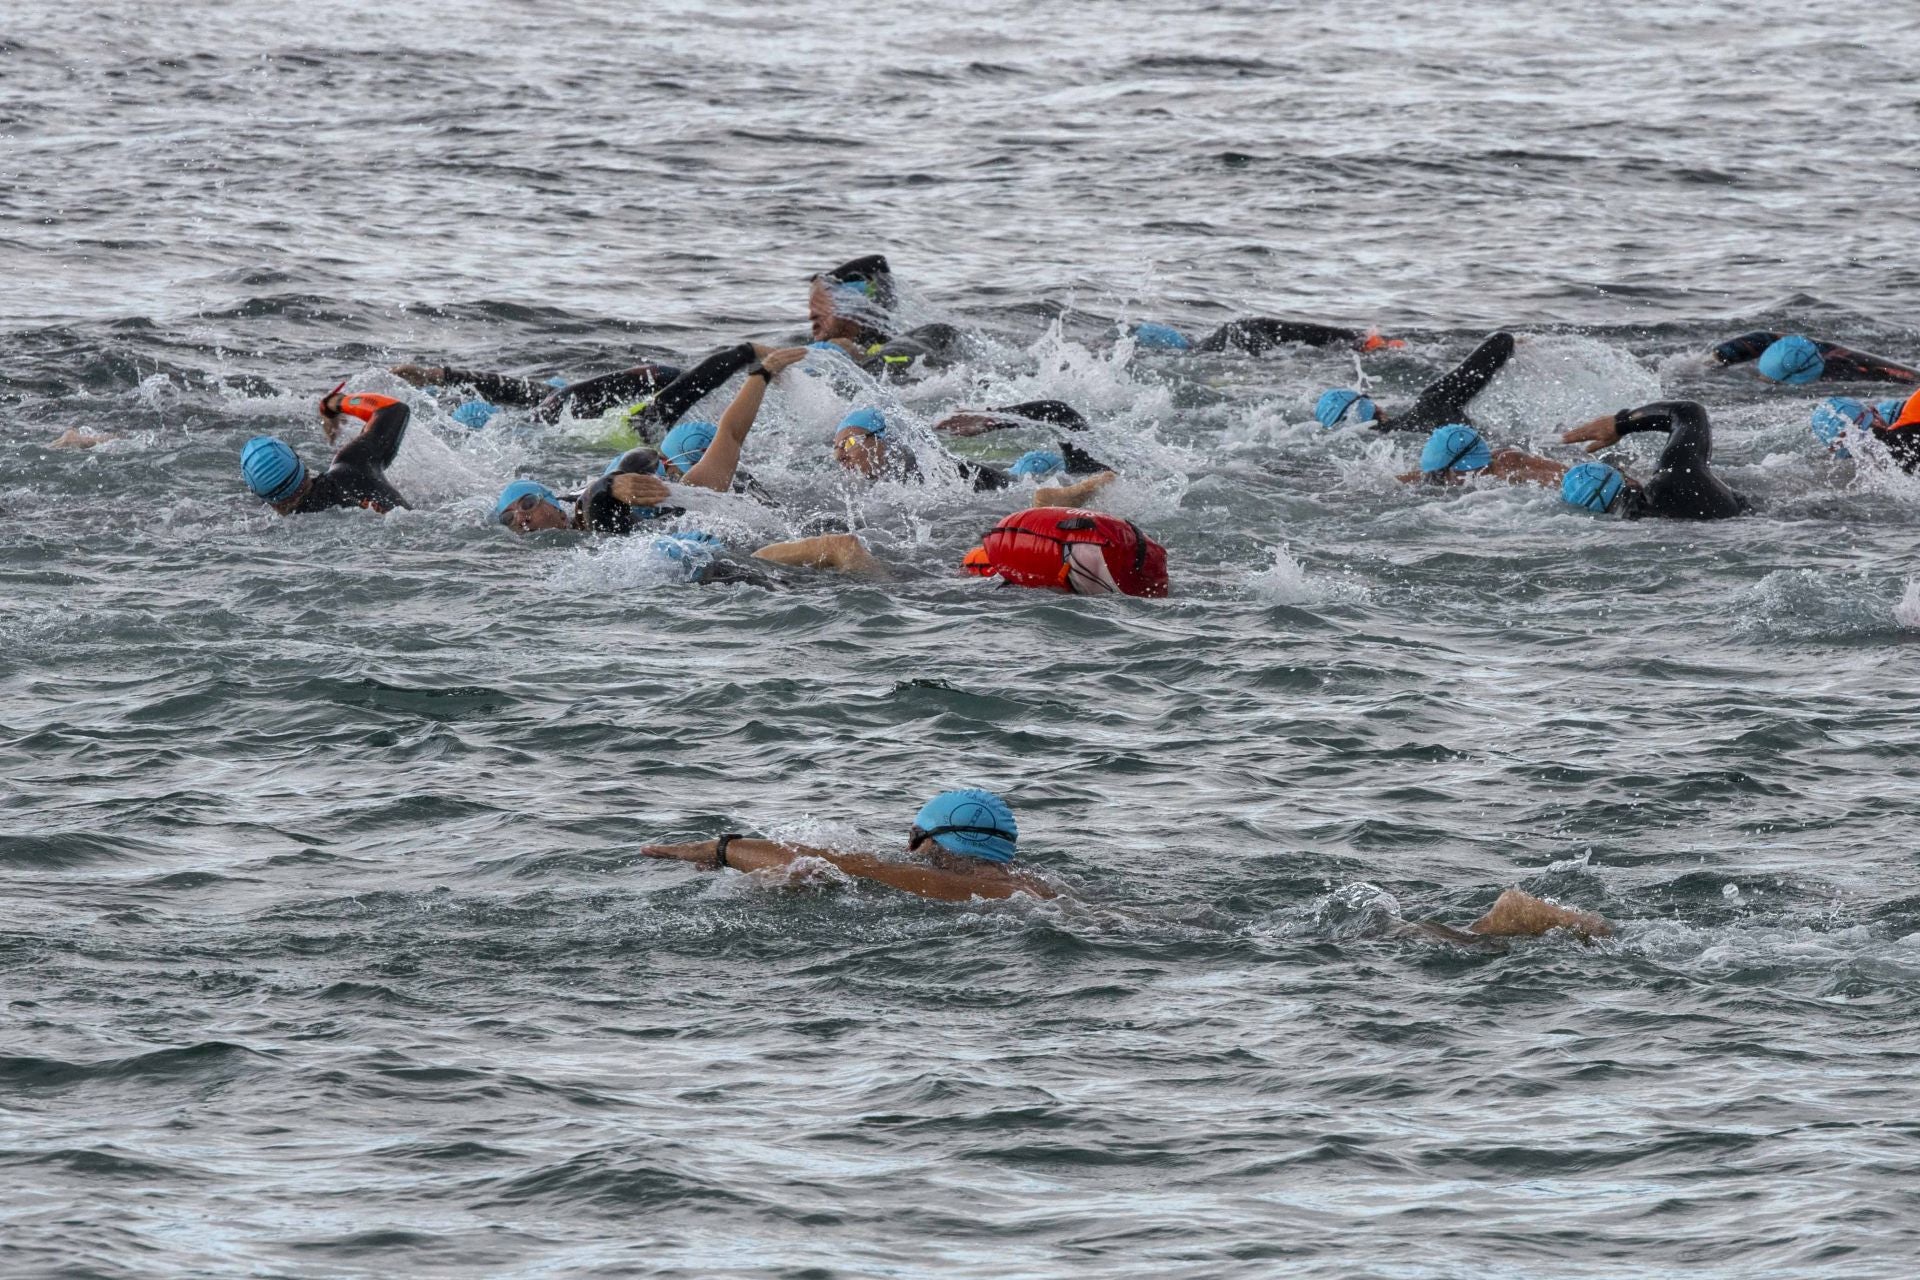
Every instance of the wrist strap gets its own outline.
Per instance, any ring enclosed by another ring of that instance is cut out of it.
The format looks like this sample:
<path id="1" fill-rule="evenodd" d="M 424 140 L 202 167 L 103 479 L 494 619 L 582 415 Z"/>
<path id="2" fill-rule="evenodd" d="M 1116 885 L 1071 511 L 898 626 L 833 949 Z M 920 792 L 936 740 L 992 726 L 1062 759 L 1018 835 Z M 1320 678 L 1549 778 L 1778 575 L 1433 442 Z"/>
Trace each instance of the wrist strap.
<path id="1" fill-rule="evenodd" d="M 747 377 L 758 376 L 770 384 L 773 376 L 762 364 L 756 363 L 747 371 Z"/>
<path id="2" fill-rule="evenodd" d="M 730 843 L 734 840 L 741 837 L 740 833 L 727 833 L 720 836 L 716 841 L 715 862 L 715 870 L 728 868 L 727 850 Z"/>

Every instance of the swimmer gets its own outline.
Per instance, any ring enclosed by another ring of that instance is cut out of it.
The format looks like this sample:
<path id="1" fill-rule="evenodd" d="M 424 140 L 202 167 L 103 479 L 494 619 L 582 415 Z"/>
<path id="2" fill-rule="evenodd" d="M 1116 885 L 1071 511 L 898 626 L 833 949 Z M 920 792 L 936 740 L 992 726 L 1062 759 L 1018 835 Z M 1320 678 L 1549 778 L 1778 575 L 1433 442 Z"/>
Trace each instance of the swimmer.
<path id="1" fill-rule="evenodd" d="M 1057 506 L 1039 506 L 1004 517 L 962 560 L 962 571 L 975 577 L 997 577 L 1007 584 L 1093 596 L 1121 594 L 1141 598 L 1165 597 L 1169 590 L 1166 550 L 1131 522 L 1100 513 Z"/>
<path id="2" fill-rule="evenodd" d="M 959 410 L 935 422 L 932 429 L 936 432 L 961 437 L 970 437 L 1000 430 L 1028 428 L 1038 425 L 1054 426 L 1069 431 L 1086 431 L 1089 425 L 1084 417 L 1071 406 L 1060 400 L 1044 399 L 979 410 Z"/>
<path id="3" fill-rule="evenodd" d="M 1018 894 L 1049 900 L 1059 893 L 1036 875 L 1013 867 L 1019 828 L 1010 807 L 997 795 L 977 788 L 940 793 L 920 809 L 909 831 L 903 859 L 858 854 L 730 834 L 711 840 L 681 844 L 642 846 L 641 853 L 647 857 L 686 861 L 704 870 L 732 869 L 746 873 L 786 872 L 808 859 L 828 864 L 844 874 L 924 898 L 947 902 L 1008 899 Z"/>
<path id="4" fill-rule="evenodd" d="M 1849 429 L 1869 434 L 1885 448 L 1895 464 L 1908 474 L 1920 469 L 1920 391 L 1903 400 L 1893 399 L 1871 404 L 1845 397 L 1829 397 L 1813 408 L 1811 415 L 1811 429 L 1835 457 L 1852 457 L 1843 438 Z"/>
<path id="5" fill-rule="evenodd" d="M 1920 371 L 1878 356 L 1857 352 L 1838 344 L 1811 339 L 1801 335 L 1785 335 L 1768 331 L 1757 331 L 1724 341 L 1712 349 L 1709 358 L 1722 367 L 1753 361 L 1760 376 L 1770 382 L 1799 385 L 1819 380 L 1841 380 L 1920 384 Z"/>
<path id="6" fill-rule="evenodd" d="M 772 379 L 805 356 L 804 347 L 769 351 L 763 361 L 754 365 L 717 425 L 684 421 L 668 432 L 658 451 L 644 446 L 624 453 L 578 496 L 565 500 L 537 481 L 518 480 L 505 487 L 494 506 L 493 519 L 519 533 L 570 530 L 624 535 L 634 532 L 645 521 L 684 514 L 683 509 L 666 506 L 672 482 L 723 493 L 734 487 L 741 453 Z M 563 503 L 570 501 L 574 509 L 569 513 Z"/>
<path id="7" fill-rule="evenodd" d="M 1253 317 L 1226 322 L 1197 343 L 1172 326 L 1150 322 L 1131 325 L 1127 331 L 1138 349 L 1188 351 L 1203 353 L 1231 352 L 1259 356 L 1280 345 L 1300 345 L 1320 348 L 1343 345 L 1363 354 L 1407 345 L 1403 340 L 1383 337 L 1376 331 L 1265 317 Z"/>
<path id="8" fill-rule="evenodd" d="M 643 440 L 657 440 L 701 400 L 736 375 L 773 355 L 776 349 L 747 341 L 719 350 L 686 369 L 670 364 L 646 363 L 557 388 L 551 383 L 446 366 L 396 365 L 390 371 L 415 386 L 468 386 L 491 405 L 533 409 L 536 420 L 552 423 L 569 409 L 576 417 L 589 418 L 622 406 L 631 406 L 628 422 Z"/>
<path id="9" fill-rule="evenodd" d="M 1409 409 L 1389 415 L 1370 396 L 1351 388 L 1334 388 L 1321 394 L 1312 412 L 1322 426 L 1332 428 L 1350 421 L 1378 431 L 1429 431 L 1438 426 L 1453 424 L 1471 425 L 1467 407 L 1512 357 L 1516 340 L 1507 332 L 1496 332 L 1483 341 L 1461 364 L 1422 391 Z"/>
<path id="10" fill-rule="evenodd" d="M 1749 501 L 1729 487 L 1711 469 L 1712 433 L 1707 413 L 1700 404 L 1688 401 L 1660 402 L 1593 419 L 1564 433 L 1563 442 L 1585 444 L 1589 453 L 1613 446 L 1625 434 L 1658 430 L 1670 434 L 1655 474 L 1644 483 L 1628 479 L 1617 469 L 1601 462 L 1587 462 L 1568 468 L 1562 480 L 1562 498 L 1570 504 L 1597 512 L 1618 511 L 1629 518 L 1722 519 L 1740 515 L 1749 509 Z"/>
<path id="11" fill-rule="evenodd" d="M 367 393 L 343 396 L 344 381 L 320 400 L 321 429 L 329 444 L 336 443 L 342 431 L 342 415 L 360 418 L 366 426 L 337 452 L 328 471 L 318 476 L 310 474 L 292 447 L 276 437 L 258 436 L 248 441 L 241 452 L 241 471 L 250 489 L 282 515 L 316 512 L 336 507 L 361 507 L 383 513 L 409 505 L 384 476 L 401 447 L 410 416 L 408 405 L 388 397 Z"/>
<path id="12" fill-rule="evenodd" d="M 898 300 L 891 271 L 885 256 L 873 253 L 811 277 L 808 307 L 810 331 L 816 344 L 831 343 L 839 348 L 871 374 L 898 376 L 918 367 L 936 368 L 954 362 L 964 353 L 965 335 L 952 324 L 930 323 L 897 333 L 891 331 L 889 315 Z"/>
<path id="13" fill-rule="evenodd" d="M 1558 929 L 1567 930 L 1582 942 L 1613 936 L 1611 924 L 1596 913 L 1566 907 L 1513 888 L 1505 889 L 1485 913 L 1463 929 L 1435 922 L 1403 922 L 1392 931 L 1395 937 L 1436 941 L 1482 949 L 1492 940 L 1519 937 L 1538 937 Z"/>
<path id="14" fill-rule="evenodd" d="M 1046 496 L 1045 505 L 1078 505 L 1118 477 L 1111 469 L 1066 440 L 1057 440 L 1055 452 L 1031 451 L 1006 468 L 948 457 L 965 483 L 976 492 L 1000 491 L 1014 485 L 1023 477 L 1065 473 L 1070 483 L 1038 491 Z M 833 459 L 848 473 L 869 480 L 924 482 L 919 459 L 892 435 L 887 419 L 880 410 L 868 407 L 852 410 L 843 419 L 833 441 Z"/>

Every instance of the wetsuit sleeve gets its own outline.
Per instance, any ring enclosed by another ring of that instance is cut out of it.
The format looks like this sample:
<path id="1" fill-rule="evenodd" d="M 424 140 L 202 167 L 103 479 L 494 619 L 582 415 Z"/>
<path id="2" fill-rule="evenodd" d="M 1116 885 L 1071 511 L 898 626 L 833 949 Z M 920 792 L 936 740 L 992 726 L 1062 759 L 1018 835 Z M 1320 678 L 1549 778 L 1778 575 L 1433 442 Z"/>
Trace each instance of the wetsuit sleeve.
<path id="1" fill-rule="evenodd" d="M 647 412 L 649 418 L 665 426 L 672 426 L 702 399 L 756 360 L 752 343 L 744 342 L 714 353 L 679 375 L 658 392 Z"/>
<path id="2" fill-rule="evenodd" d="M 1758 358 L 1765 350 L 1782 336 L 1778 333 L 1763 331 L 1754 331 L 1722 342 L 1713 348 L 1711 354 L 1714 361 L 1722 366 L 1749 362 Z"/>
<path id="3" fill-rule="evenodd" d="M 1089 425 L 1082 415 L 1065 402 L 1057 400 L 1037 400 L 992 408 L 989 413 L 1010 415 L 1025 420 L 1049 423 L 1071 431 L 1085 431 Z M 1018 425 L 1010 422 L 1008 426 Z"/>
<path id="4" fill-rule="evenodd" d="M 1055 444 L 1065 463 L 1065 470 L 1068 475 L 1077 476 L 1096 474 L 1114 469 L 1068 441 L 1058 439 Z"/>
<path id="5" fill-rule="evenodd" d="M 1434 427 L 1465 421 L 1467 405 L 1481 393 L 1512 356 L 1515 344 L 1512 334 L 1497 331 L 1481 343 L 1461 364 L 1424 390 L 1408 412 L 1394 417 L 1381 428 L 1388 430 L 1429 430 Z"/>
<path id="6" fill-rule="evenodd" d="M 1262 317 L 1233 320 L 1221 326 L 1199 343 L 1196 349 L 1202 352 L 1240 352 L 1259 356 L 1277 345 L 1291 344 L 1322 347 L 1363 341 L 1367 335 L 1364 331 L 1335 326 Z"/>
<path id="7" fill-rule="evenodd" d="M 401 446 L 410 417 L 410 409 L 406 404 L 396 401 L 383 406 L 374 413 L 361 433 L 339 450 L 335 457 L 335 464 L 358 468 L 368 468 L 382 472 L 391 465 Z"/>
<path id="8" fill-rule="evenodd" d="M 592 482 L 578 499 L 579 520 L 584 528 L 593 532 L 625 535 L 632 532 L 637 522 L 632 508 L 616 500 L 612 494 L 610 477 L 602 477 Z"/>
<path id="9" fill-rule="evenodd" d="M 649 399 L 680 374 L 674 367 L 648 363 L 584 380 L 547 395 L 539 404 L 539 416 L 546 421 L 556 421 L 563 408 L 570 406 L 577 417 L 592 417 L 611 409 Z"/>
<path id="10" fill-rule="evenodd" d="M 1622 411 L 1615 416 L 1616 432 L 1621 435 L 1650 431 L 1666 431 L 1671 436 L 1658 464 L 1662 471 L 1691 471 L 1699 469 L 1711 460 L 1712 444 L 1710 423 L 1706 410 L 1697 401 L 1655 402 L 1636 409 Z"/>
<path id="11" fill-rule="evenodd" d="M 1825 366 L 1821 376 L 1825 379 L 1920 384 L 1920 372 L 1880 357 L 1855 351 L 1840 345 L 1822 342 L 1818 344 Z"/>
<path id="12" fill-rule="evenodd" d="M 545 382 L 447 366 L 443 371 L 442 385 L 467 386 L 488 402 L 502 407 L 531 408 L 540 404 L 554 393 L 554 388 Z"/>
<path id="13" fill-rule="evenodd" d="M 861 367 L 875 374 L 903 372 L 919 360 L 937 364 L 950 362 L 959 351 L 964 341 L 964 334 L 954 326 L 942 323 L 931 323 L 917 327 L 880 344 L 868 348 L 860 361 Z"/>

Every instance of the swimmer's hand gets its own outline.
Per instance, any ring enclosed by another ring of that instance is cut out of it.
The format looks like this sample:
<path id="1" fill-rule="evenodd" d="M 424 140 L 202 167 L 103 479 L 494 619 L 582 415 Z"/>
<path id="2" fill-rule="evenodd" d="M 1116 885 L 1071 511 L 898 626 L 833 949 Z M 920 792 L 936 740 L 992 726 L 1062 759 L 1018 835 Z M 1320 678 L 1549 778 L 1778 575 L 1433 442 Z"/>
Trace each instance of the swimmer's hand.
<path id="1" fill-rule="evenodd" d="M 654 475 L 629 473 L 619 473 L 612 478 L 610 487 L 612 494 L 617 501 L 632 506 L 659 506 L 665 504 L 672 494 L 668 482 Z"/>
<path id="2" fill-rule="evenodd" d="M 1072 484 L 1061 486 L 1036 488 L 1031 505 L 1035 507 L 1081 507 L 1097 492 L 1118 479 L 1117 474 L 1110 470 L 1101 472 Z"/>
<path id="3" fill-rule="evenodd" d="M 759 357 L 760 366 L 765 369 L 769 376 L 776 376 L 789 367 L 803 360 L 809 352 L 807 347 L 791 347 L 768 351 Z"/>
<path id="4" fill-rule="evenodd" d="M 1588 453 L 1598 452 L 1617 443 L 1620 438 L 1613 415 L 1603 415 L 1573 428 L 1562 434 L 1563 443 L 1586 443 Z"/>

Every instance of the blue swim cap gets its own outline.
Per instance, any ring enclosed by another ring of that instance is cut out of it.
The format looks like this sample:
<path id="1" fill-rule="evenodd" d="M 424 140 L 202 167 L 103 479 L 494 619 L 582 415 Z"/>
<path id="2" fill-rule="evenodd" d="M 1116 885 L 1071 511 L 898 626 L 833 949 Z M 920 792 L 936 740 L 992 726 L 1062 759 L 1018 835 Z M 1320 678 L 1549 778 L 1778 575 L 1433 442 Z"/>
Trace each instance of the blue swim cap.
<path id="1" fill-rule="evenodd" d="M 1067 463 L 1061 454 L 1043 450 L 1033 450 L 1023 454 L 1008 467 L 1010 474 L 1039 477 L 1065 471 Z"/>
<path id="2" fill-rule="evenodd" d="M 1017 823 L 1009 806 L 997 795 L 979 788 L 943 792 L 926 802 L 914 819 L 911 844 L 917 846 L 922 839 L 930 838 L 948 852 L 1001 864 L 1013 861 L 1018 833 Z"/>
<path id="3" fill-rule="evenodd" d="M 674 570 L 682 580 L 691 582 L 697 580 L 715 556 L 726 549 L 724 543 L 716 537 L 701 531 L 682 531 L 657 536 L 651 546 L 652 554 L 660 561 Z"/>
<path id="4" fill-rule="evenodd" d="M 1314 416 L 1324 427 L 1333 428 L 1349 418 L 1358 423 L 1370 422 L 1376 418 L 1376 408 L 1372 400 L 1356 390 L 1342 388 L 1328 390 L 1319 397 L 1314 409 Z"/>
<path id="5" fill-rule="evenodd" d="M 1903 400 L 1895 399 L 1890 399 L 1876 402 L 1873 408 L 1883 424 L 1890 425 L 1900 417 L 1904 404 Z"/>
<path id="6" fill-rule="evenodd" d="M 569 384 L 567 379 L 558 375 L 547 378 L 546 385 L 557 390 L 564 390 Z"/>
<path id="7" fill-rule="evenodd" d="M 1450 424 L 1434 429 L 1422 450 L 1420 465 L 1423 474 L 1434 474 L 1448 471 L 1467 472 L 1487 468 L 1491 462 L 1491 451 L 1477 431 L 1465 424 Z"/>
<path id="8" fill-rule="evenodd" d="M 1810 425 L 1813 432 L 1829 449 L 1834 456 L 1844 458 L 1851 456 L 1843 440 L 1849 429 L 1866 429 L 1873 411 L 1860 401 L 1845 397 L 1829 397 L 1813 407 L 1810 418 Z"/>
<path id="9" fill-rule="evenodd" d="M 1171 326 L 1152 322 L 1135 324 L 1129 331 L 1137 347 L 1144 349 L 1173 350 L 1189 350 L 1192 344 L 1187 337 Z"/>
<path id="10" fill-rule="evenodd" d="M 1778 339 L 1762 352 L 1757 361 L 1758 371 L 1769 380 L 1798 385 L 1818 379 L 1824 370 L 1824 360 L 1816 344 L 1804 336 L 1793 335 Z"/>
<path id="11" fill-rule="evenodd" d="M 453 421 L 475 430 L 482 428 L 498 411 L 495 406 L 483 400 L 471 400 L 461 405 L 451 413 Z"/>
<path id="12" fill-rule="evenodd" d="M 717 429 L 713 424 L 700 421 L 687 421 L 675 426 L 662 440 L 659 452 L 664 462 L 672 465 L 684 473 L 698 463 L 717 435 Z"/>
<path id="13" fill-rule="evenodd" d="M 1608 511 L 1624 490 L 1625 482 L 1621 473 L 1612 467 L 1598 462 L 1584 462 L 1573 466 L 1564 474 L 1561 489 L 1562 499 L 1572 505 L 1598 512 Z"/>
<path id="14" fill-rule="evenodd" d="M 276 437 L 257 436 L 246 442 L 241 452 L 241 470 L 246 483 L 255 494 L 272 505 L 290 498 L 298 491 L 306 476 L 306 469 L 292 447 Z"/>
<path id="15" fill-rule="evenodd" d="M 836 282 L 832 287 L 832 292 L 843 300 L 856 302 L 864 304 L 870 300 L 874 291 L 870 280 Z"/>
<path id="16" fill-rule="evenodd" d="M 883 414 L 875 408 L 865 407 L 852 410 L 842 419 L 838 430 L 853 428 L 874 436 L 885 437 L 888 431 L 888 424 Z"/>
<path id="17" fill-rule="evenodd" d="M 521 479 L 508 484 L 499 495 L 492 513 L 493 520 L 497 523 L 503 522 L 509 508 L 529 496 L 537 496 L 545 503 L 564 513 L 564 509 L 555 494 L 545 486 L 531 480 Z"/>

